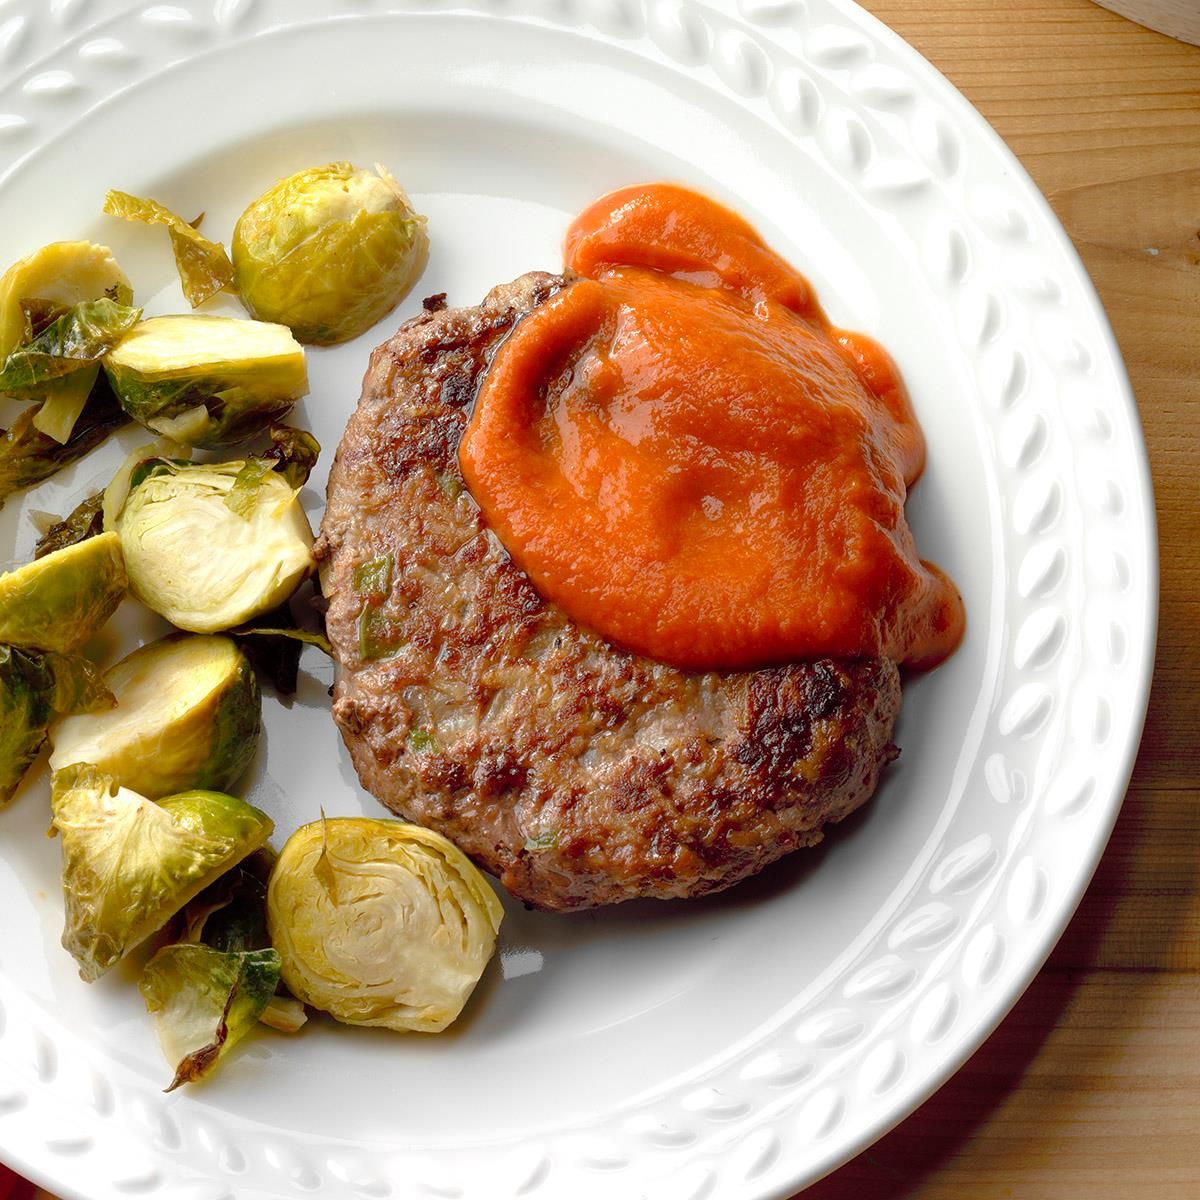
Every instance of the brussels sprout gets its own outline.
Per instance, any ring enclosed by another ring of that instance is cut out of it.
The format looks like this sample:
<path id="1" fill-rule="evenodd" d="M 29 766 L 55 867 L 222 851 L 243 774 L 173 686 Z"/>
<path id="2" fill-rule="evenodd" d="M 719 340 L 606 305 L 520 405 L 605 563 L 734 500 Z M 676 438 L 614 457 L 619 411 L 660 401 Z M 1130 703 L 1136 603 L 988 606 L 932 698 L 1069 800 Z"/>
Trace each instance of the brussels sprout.
<path id="1" fill-rule="evenodd" d="M 124 597 L 128 584 L 119 537 L 115 534 L 103 534 L 42 557 L 0 577 L 0 642 L 25 648 L 68 653 L 83 644 L 107 621 Z"/>
<path id="2" fill-rule="evenodd" d="M 333 817 L 297 829 L 285 845 L 273 870 L 268 891 L 268 919 L 272 942 L 282 957 L 282 978 L 295 997 L 349 1024 L 433 1032 L 446 1028 L 459 1015 L 494 950 L 503 911 L 492 888 L 466 857 L 446 838 L 418 826 L 390 820 Z"/>
<path id="3" fill-rule="evenodd" d="M 386 171 L 377 167 L 377 175 L 342 162 L 300 172 L 276 183 L 246 209 L 235 227 L 232 250 L 237 285 L 247 309 L 257 318 L 287 324 L 303 343 L 330 344 L 346 341 L 366 331 L 396 306 L 420 276 L 428 253 L 424 218 L 415 214 L 404 191 Z"/>
<path id="4" fill-rule="evenodd" d="M 222 245 L 209 241 L 197 231 L 204 214 L 193 222 L 188 222 L 154 200 L 138 198 L 122 191 L 108 191 L 103 208 L 105 214 L 148 224 L 162 224 L 168 228 L 173 251 L 184 294 L 193 309 L 228 286 L 233 280 L 233 267 Z"/>
<path id="5" fill-rule="evenodd" d="M 251 459 L 219 464 L 193 464 L 155 458 L 132 473 L 130 490 L 113 522 L 125 552 L 132 591 L 142 602 L 180 628 L 200 632 L 214 632 L 232 628 L 282 604 L 315 568 L 312 533 L 297 494 L 269 462 Z"/>
<path id="6" fill-rule="evenodd" d="M 80 241 L 52 243 L 12 265 L 0 280 L 0 363 L 4 361 L 33 332 L 26 313 L 38 309 L 52 317 L 81 302 L 107 297 L 124 305 L 131 304 L 133 293 L 128 280 L 106 247 Z"/>
<path id="7" fill-rule="evenodd" d="M 253 668 L 232 640 L 223 637 L 174 634 L 139 648 L 106 672 L 103 680 L 117 698 L 117 708 L 110 713 L 65 718 L 52 730 L 50 767 L 59 772 L 72 764 L 90 763 L 122 785 L 152 799 L 193 788 L 227 789 L 240 777 L 254 756 L 260 735 L 261 699 Z"/>
<path id="8" fill-rule="evenodd" d="M 25 774 L 37 757 L 46 739 L 49 723 L 55 714 L 91 712 L 113 707 L 115 700 L 90 662 L 78 656 L 53 654 L 28 654 L 7 646 L 0 646 L 0 809 L 10 801 Z"/>
<path id="9" fill-rule="evenodd" d="M 52 785 L 53 829 L 62 836 L 65 925 L 62 942 L 79 964 L 81 977 L 93 981 L 158 928 L 210 882 L 265 842 L 274 828 L 269 817 L 241 800 L 215 792 L 191 791 L 155 802 L 124 787 L 92 764 L 78 763 L 55 773 Z"/>
<path id="10" fill-rule="evenodd" d="M 64 519 L 52 521 L 35 545 L 35 560 L 103 533 L 103 513 L 102 508 L 104 493 L 98 492 L 82 501 Z"/>
<path id="11" fill-rule="evenodd" d="M 284 325 L 221 317 L 189 315 L 151 318 L 137 325 L 103 361 L 111 385 L 125 411 L 145 427 L 186 444 L 210 448 L 231 445 L 261 431 L 285 415 L 308 390 L 304 352 Z"/>
<path id="12" fill-rule="evenodd" d="M 15 491 L 37 484 L 84 456 L 130 420 L 115 399 L 105 375 L 101 374 L 66 443 L 61 445 L 52 437 L 38 430 L 34 423 L 46 406 L 28 410 L 20 414 L 7 431 L 0 431 L 0 505 Z"/>
<path id="13" fill-rule="evenodd" d="M 139 985 L 148 1010 L 156 1017 L 157 1032 L 165 1056 L 175 1071 L 167 1091 L 210 1074 L 222 1057 L 253 1028 L 273 998 L 280 974 L 280 956 L 272 949 L 227 954 L 204 945 L 176 944 L 161 948 L 147 964 Z"/>

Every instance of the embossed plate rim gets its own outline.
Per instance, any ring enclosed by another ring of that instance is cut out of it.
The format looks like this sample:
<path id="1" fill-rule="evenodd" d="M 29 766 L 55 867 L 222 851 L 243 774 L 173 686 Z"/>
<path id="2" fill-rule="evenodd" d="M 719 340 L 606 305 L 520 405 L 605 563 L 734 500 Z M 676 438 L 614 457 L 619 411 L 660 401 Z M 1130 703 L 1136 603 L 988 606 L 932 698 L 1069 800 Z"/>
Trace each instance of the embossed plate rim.
<path id="1" fill-rule="evenodd" d="M 637 46 L 807 140 L 830 160 L 834 170 L 862 190 L 878 189 L 881 212 L 922 213 L 920 196 L 954 192 L 954 214 L 971 220 L 941 228 L 924 269 L 966 297 L 978 262 L 995 244 L 1017 259 L 1031 247 L 1047 259 L 1046 275 L 998 298 L 984 290 L 978 355 L 1002 384 L 993 397 L 998 435 L 1009 433 L 1029 502 L 1012 519 L 1029 525 L 1025 538 L 1039 539 L 1064 513 L 1085 512 L 1076 491 L 1064 496 L 1059 478 L 1038 479 L 1046 442 L 1078 435 L 1080 448 L 1113 442 L 1113 417 L 1129 481 L 1108 480 L 1097 501 L 1098 519 L 1116 528 L 1125 500 L 1121 482 L 1139 499 L 1140 548 L 1146 573 L 1154 573 L 1153 509 L 1144 447 L 1117 348 L 1093 289 L 1049 208 L 1014 159 L 964 100 L 901 40 L 847 0 L 302 0 L 287 11 L 378 15 L 391 10 L 447 14 L 462 9 L 530 23 L 571 21 L 597 39 Z M 712 1074 L 721 1088 L 688 1085 L 688 1094 L 657 1099 L 652 1109 L 606 1123 L 602 1137 L 496 1151 L 487 1174 L 475 1163 L 465 1185 L 472 1193 L 562 1194 L 637 1187 L 641 1195 L 695 1200 L 719 1194 L 754 1199 L 785 1195 L 811 1181 L 894 1124 L 957 1068 L 1015 1001 L 1066 925 L 1106 841 L 1127 781 L 1143 717 L 1154 638 L 1155 584 L 1145 577 L 1133 582 L 1145 591 L 1131 632 L 1140 653 L 1123 675 L 1135 677 L 1121 726 L 1119 766 L 1063 797 L 1042 788 L 1034 805 L 1029 779 L 999 763 L 986 781 L 995 801 L 1023 809 L 1030 819 L 1053 804 L 1066 821 L 1087 813 L 1088 836 L 1071 863 L 1071 886 L 1051 904 L 1043 867 L 989 840 L 969 837 L 930 867 L 919 921 L 893 924 L 872 962 L 857 962 L 829 989 L 829 998 L 787 1031 L 822 1063 L 789 1085 L 786 1066 L 753 1060 Z M 330 1150 L 324 1179 L 313 1163 L 288 1145 L 252 1172 L 216 1175 L 217 1150 L 184 1163 L 177 1148 L 188 1131 L 147 1107 L 148 1120 L 158 1121 L 157 1148 L 129 1123 L 126 1132 L 149 1152 L 120 1162 L 96 1138 L 54 1130 L 49 1114 L 63 1102 L 69 1037 L 57 1043 L 0 977 L 0 1008 L 8 995 L 7 1034 L 0 1030 L 0 1062 L 26 1072 L 12 1085 L 0 1074 L 0 1144 L 29 1173 L 84 1194 L 67 1180 L 67 1162 L 88 1163 L 106 1194 L 258 1195 L 322 1188 L 326 1194 L 384 1195 L 392 1188 L 384 1154 L 376 1165 Z M 177 37 L 181 57 L 193 36 L 234 40 L 249 35 L 275 0 L 186 0 L 183 4 L 18 0 L 0 12 L 0 136 L 18 153 L 29 130 L 9 101 L 15 93 L 28 111 L 62 113 L 102 81 L 94 67 L 122 43 L 111 35 L 139 17 L 146 46 Z M 1034 691 L 1016 687 L 997 716 L 1012 738 L 1034 738 L 1074 717 L 1037 689 L 1037 662 L 1061 654 L 1063 635 L 1044 607 L 1028 613 L 1014 649 L 1033 663 Z M 1032 387 L 1048 373 L 1080 387 L 1071 395 L 1082 406 L 1090 381 L 1102 377 L 1109 409 L 1096 404 L 1096 430 L 1069 428 L 1058 408 L 1027 412 Z M 1056 365 L 1005 325 L 1034 310 L 1050 320 L 1066 307 L 1075 360 Z M 968 185 L 975 158 L 996 159 L 1008 175 L 1000 191 L 1017 202 L 996 212 L 978 211 Z M 92 1105 L 104 1128 L 124 1123 L 125 1084 L 92 1080 Z M 1030 594 L 1056 586 L 1054 555 L 1032 562 Z M 962 931 L 951 907 L 943 898 L 977 893 L 983 897 Z M 914 1067 L 917 1023 L 945 1048 Z M 921 1014 L 912 961 L 933 980 L 920 1002 L 939 998 Z M 25 1152 L 22 1115 L 45 1111 Z M 878 1015 L 895 996 L 903 1037 Z M 1111 735 L 1111 707 L 1082 713 Z M 1008 903 L 1010 929 L 979 920 Z M 437 1194 L 438 1171 L 431 1167 L 423 1194 Z M 763 1078 L 782 1081 L 784 1091 L 768 1097 Z M 22 1065 L 15 1044 L 25 1040 L 32 1062 Z M 223 1150 L 249 1162 L 235 1141 Z"/>

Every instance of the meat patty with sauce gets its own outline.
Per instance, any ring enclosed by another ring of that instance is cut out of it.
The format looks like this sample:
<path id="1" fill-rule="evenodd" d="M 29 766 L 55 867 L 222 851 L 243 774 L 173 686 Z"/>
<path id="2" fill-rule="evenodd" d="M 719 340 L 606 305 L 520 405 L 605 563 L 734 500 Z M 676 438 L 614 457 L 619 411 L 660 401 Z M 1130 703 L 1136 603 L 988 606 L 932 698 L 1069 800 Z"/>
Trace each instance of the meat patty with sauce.
<path id="1" fill-rule="evenodd" d="M 476 390 L 492 354 L 517 321 L 571 281 L 536 271 L 492 290 L 478 307 L 428 312 L 408 321 L 371 355 L 361 398 L 336 454 L 317 551 L 337 666 L 333 712 L 363 785 L 395 813 L 445 834 L 519 899 L 544 910 L 575 910 L 639 897 L 684 898 L 717 891 L 744 879 L 790 851 L 820 841 L 823 825 L 843 819 L 872 795 L 882 767 L 898 753 L 889 739 L 901 700 L 897 668 L 888 659 L 823 660 L 732 673 L 688 673 L 616 648 L 543 599 L 484 524 L 461 479 L 457 451 Z"/>

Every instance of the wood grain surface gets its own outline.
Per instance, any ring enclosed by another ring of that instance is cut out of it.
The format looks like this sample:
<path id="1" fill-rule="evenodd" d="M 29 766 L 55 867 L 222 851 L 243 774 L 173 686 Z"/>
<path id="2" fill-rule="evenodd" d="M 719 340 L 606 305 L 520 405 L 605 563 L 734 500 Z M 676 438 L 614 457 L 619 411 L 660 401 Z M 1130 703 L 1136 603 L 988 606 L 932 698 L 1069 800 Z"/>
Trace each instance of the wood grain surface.
<path id="1" fill-rule="evenodd" d="M 865 7 L 907 39 L 965 93 L 1022 160 L 1062 220 L 1100 291 L 1131 373 L 1149 445 L 1160 527 L 1162 596 L 1158 656 L 1147 726 L 1130 791 L 1109 849 L 1077 915 L 1049 963 L 994 1036 L 934 1098 L 879 1143 L 804 1194 L 804 1200 L 1194 1200 L 1200 1198 L 1200 175 L 1200 50 L 1148 31 L 1083 0 L 865 0 Z M 0 1167 L 0 1198 L 11 1187 Z M 18 1185 L 13 1200 L 34 1195 Z"/>
<path id="2" fill-rule="evenodd" d="M 959 87 L 1013 149 L 1048 198 L 1080 252 L 1109 314 L 1133 382 L 1150 452 L 1161 543 L 1161 605 L 1158 655 L 1146 729 L 1131 787 L 1109 848 L 1079 911 L 1045 969 L 992 1038 L 932 1100 L 868 1151 L 803 1194 L 812 1200 L 1200 1200 L 1200 49 L 1152 33 L 1084 0 L 859 0 L 904 37 Z"/>

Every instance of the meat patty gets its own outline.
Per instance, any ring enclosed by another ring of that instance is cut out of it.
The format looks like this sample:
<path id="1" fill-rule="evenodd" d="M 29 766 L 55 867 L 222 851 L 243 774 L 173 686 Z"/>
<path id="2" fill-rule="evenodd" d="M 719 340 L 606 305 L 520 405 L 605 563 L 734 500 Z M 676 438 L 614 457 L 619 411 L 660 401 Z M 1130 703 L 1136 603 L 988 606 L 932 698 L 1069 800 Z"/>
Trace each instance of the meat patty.
<path id="1" fill-rule="evenodd" d="M 703 895 L 740 881 L 791 850 L 818 842 L 825 824 L 842 819 L 872 795 L 882 766 L 897 754 L 889 738 L 900 704 L 899 672 L 890 660 L 818 661 L 733 673 L 687 673 L 616 648 L 543 599 L 488 529 L 462 482 L 456 451 L 488 359 L 517 321 L 570 282 L 559 276 L 531 273 L 492 290 L 479 307 L 427 312 L 411 320 L 372 354 L 359 404 L 336 454 L 317 551 L 328 608 L 327 627 L 338 665 L 332 709 L 363 785 L 394 812 L 447 835 L 519 899 L 544 910 L 572 910 L 642 897 L 675 898 Z"/>

